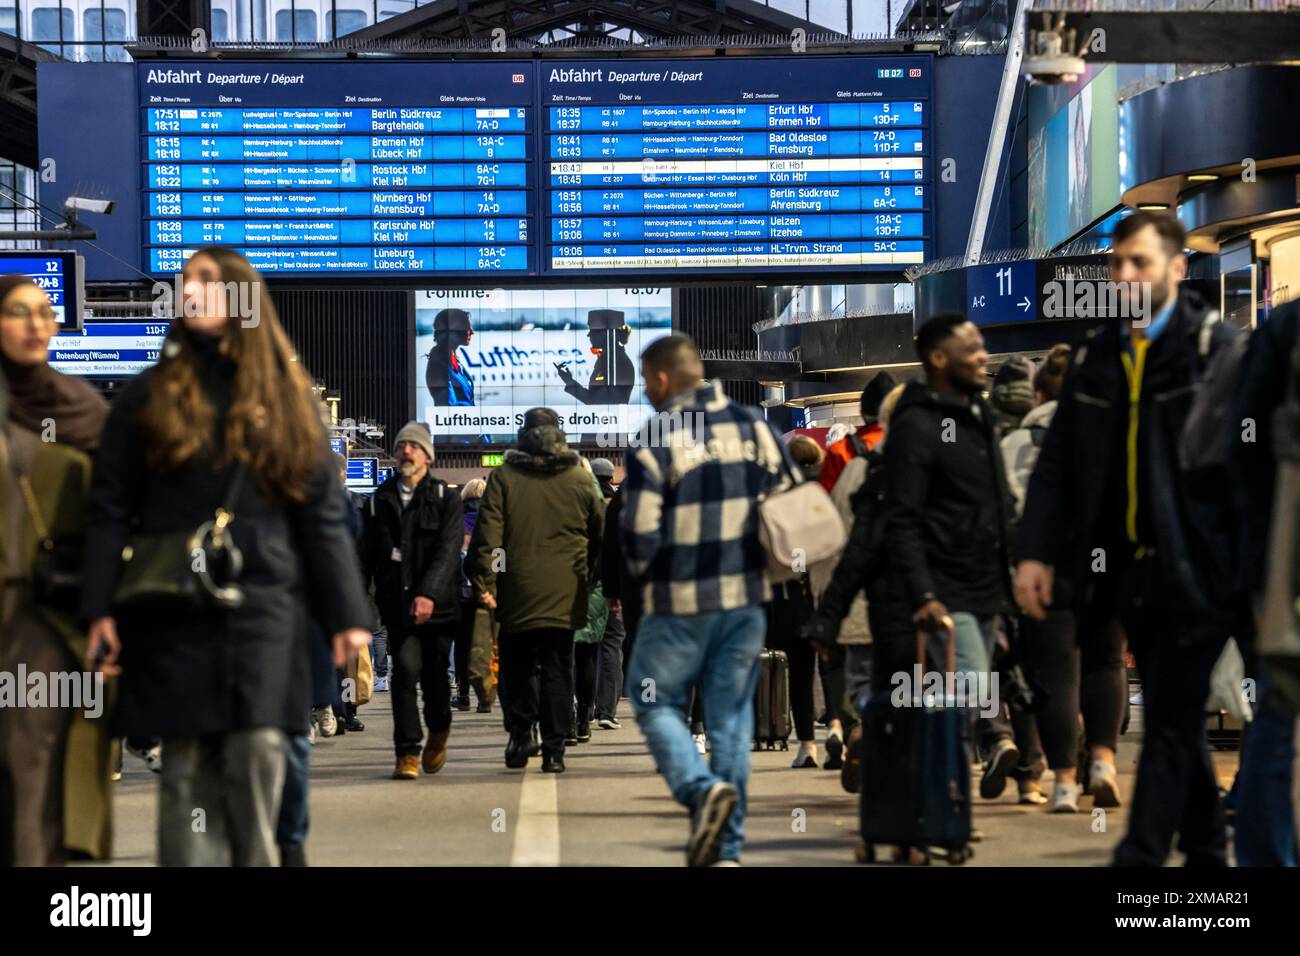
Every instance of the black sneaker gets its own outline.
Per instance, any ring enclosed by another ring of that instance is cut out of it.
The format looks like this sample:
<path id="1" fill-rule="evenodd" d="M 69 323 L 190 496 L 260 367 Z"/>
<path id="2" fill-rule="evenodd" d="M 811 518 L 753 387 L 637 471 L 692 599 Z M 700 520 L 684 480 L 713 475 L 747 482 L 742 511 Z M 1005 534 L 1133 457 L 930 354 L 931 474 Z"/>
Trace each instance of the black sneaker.
<path id="1" fill-rule="evenodd" d="M 545 773 L 561 773 L 565 772 L 565 766 L 562 753 L 544 753 L 542 760 L 542 771 Z"/>
<path id="2" fill-rule="evenodd" d="M 339 733 L 345 729 L 350 732 L 361 732 L 365 730 L 365 724 L 355 716 L 351 716 L 339 722 Z"/>
<path id="3" fill-rule="evenodd" d="M 577 727 L 576 738 L 575 742 L 579 743 L 591 741 L 590 724 L 586 722 L 580 722 Z"/>
<path id="4" fill-rule="evenodd" d="M 455 708 L 459 711 L 465 712 L 470 710 L 471 704 L 470 698 L 467 695 L 456 698 L 455 703 Z"/>
<path id="5" fill-rule="evenodd" d="M 824 769 L 833 770 L 843 769 L 844 740 L 838 735 L 829 735 L 824 743 L 826 758 L 822 765 Z"/>
<path id="6" fill-rule="evenodd" d="M 492 705 L 486 701 L 479 701 L 476 710 L 477 713 L 492 713 Z"/>
<path id="7" fill-rule="evenodd" d="M 1005 788 L 1007 778 L 1017 765 L 1020 756 L 1018 749 L 1012 741 L 1004 738 L 995 743 L 985 764 L 979 787 L 980 796 L 985 799 L 996 799 Z"/>
<path id="8" fill-rule="evenodd" d="M 711 786 L 698 803 L 693 815 L 692 828 L 687 847 L 687 865 L 693 867 L 709 866 L 718 861 L 720 855 L 722 838 L 726 823 L 738 802 L 738 792 L 734 786 L 728 783 L 719 782 Z"/>

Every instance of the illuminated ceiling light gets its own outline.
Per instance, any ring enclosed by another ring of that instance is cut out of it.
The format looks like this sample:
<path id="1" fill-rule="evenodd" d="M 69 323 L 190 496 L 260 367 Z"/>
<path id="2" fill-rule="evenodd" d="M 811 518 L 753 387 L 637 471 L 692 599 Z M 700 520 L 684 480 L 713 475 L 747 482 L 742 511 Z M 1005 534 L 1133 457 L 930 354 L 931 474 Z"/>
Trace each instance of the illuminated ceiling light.
<path id="1" fill-rule="evenodd" d="M 1167 204 L 1139 204 L 1137 207 L 1138 210 L 1153 211 L 1163 211 L 1169 208 Z"/>
<path id="2" fill-rule="evenodd" d="M 1202 182 L 1215 181 L 1220 178 L 1217 174 L 1203 173 L 1199 173 L 1195 174 L 1190 174 L 1186 177 L 1189 182 Z"/>

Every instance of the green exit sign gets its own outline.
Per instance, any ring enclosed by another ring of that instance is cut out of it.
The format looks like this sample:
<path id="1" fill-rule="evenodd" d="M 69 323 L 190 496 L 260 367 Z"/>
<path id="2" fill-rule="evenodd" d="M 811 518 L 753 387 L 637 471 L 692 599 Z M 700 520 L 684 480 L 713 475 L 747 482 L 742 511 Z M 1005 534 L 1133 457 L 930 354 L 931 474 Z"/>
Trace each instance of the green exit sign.
<path id="1" fill-rule="evenodd" d="M 496 453 L 498 454 L 483 454 L 481 457 L 481 465 L 485 467 L 497 467 L 502 465 L 504 461 L 504 454 Z"/>

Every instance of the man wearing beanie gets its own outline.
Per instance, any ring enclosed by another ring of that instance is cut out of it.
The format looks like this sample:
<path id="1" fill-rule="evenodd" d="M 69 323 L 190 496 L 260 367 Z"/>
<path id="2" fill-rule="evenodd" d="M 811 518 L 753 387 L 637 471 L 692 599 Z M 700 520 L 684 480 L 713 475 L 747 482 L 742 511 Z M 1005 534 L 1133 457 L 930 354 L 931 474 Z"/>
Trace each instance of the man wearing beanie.
<path id="1" fill-rule="evenodd" d="M 435 455 L 428 427 L 412 420 L 397 433 L 393 454 L 397 464 L 395 473 L 377 489 L 370 501 L 361 548 L 365 581 L 374 581 L 376 602 L 388 634 L 389 650 L 394 664 L 389 687 L 394 717 L 395 779 L 417 779 L 420 768 L 432 775 L 445 765 L 451 718 L 448 660 L 459 620 L 460 555 L 463 539 L 462 497 L 429 472 Z M 422 688 L 428 736 L 422 744 L 417 684 Z"/>
<path id="2" fill-rule="evenodd" d="M 868 382 L 860 396 L 860 410 L 864 423 L 855 432 L 834 443 L 829 447 L 817 479 L 829 493 L 832 489 L 845 465 L 854 458 L 873 450 L 883 437 L 884 429 L 877 420 L 882 399 L 899 383 L 888 371 L 881 371 Z"/>
<path id="3" fill-rule="evenodd" d="M 569 448 L 555 412 L 547 407 L 526 411 L 517 448 L 506 452 L 503 465 L 491 473 L 484 491 L 467 557 L 467 572 L 483 606 L 495 609 L 498 626 L 500 696 L 509 736 L 504 758 L 507 768 L 523 769 L 540 748 L 543 772 L 563 773 L 565 744 L 573 717 L 574 683 L 572 666 L 574 633 L 587 625 L 588 590 L 597 580 L 602 539 L 603 507 L 596 485 L 579 465 L 579 456 Z M 534 740 L 533 727 L 540 721 L 541 743 Z"/>

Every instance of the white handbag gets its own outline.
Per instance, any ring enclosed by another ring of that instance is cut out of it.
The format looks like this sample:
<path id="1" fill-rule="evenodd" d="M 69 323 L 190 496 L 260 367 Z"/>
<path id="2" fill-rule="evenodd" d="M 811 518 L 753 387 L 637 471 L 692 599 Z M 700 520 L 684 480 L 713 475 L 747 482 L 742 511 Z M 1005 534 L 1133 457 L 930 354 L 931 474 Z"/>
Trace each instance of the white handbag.
<path id="1" fill-rule="evenodd" d="M 758 505 L 759 539 L 768 555 L 768 577 L 775 584 L 796 578 L 816 563 L 837 558 L 847 544 L 847 532 L 832 499 L 819 482 L 803 481 L 785 491 L 763 499 Z"/>

